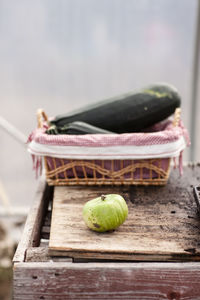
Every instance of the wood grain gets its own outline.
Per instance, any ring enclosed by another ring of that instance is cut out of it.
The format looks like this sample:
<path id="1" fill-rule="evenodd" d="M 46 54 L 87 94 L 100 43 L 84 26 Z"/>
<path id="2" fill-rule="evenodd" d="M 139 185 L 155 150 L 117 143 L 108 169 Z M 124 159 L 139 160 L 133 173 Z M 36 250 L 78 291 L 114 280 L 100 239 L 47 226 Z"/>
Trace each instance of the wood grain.
<path id="1" fill-rule="evenodd" d="M 178 299 L 185 300 L 196 300 L 200 299 L 199 285 L 200 279 L 200 263 L 130 263 L 83 263 L 79 264 L 73 263 L 16 263 L 14 271 L 14 300 L 28 300 L 43 299 L 48 300 L 52 299 L 56 300 L 65 299 L 100 299 L 121 299 L 126 300 L 130 299 L 139 300 L 143 299 L 146 300 Z"/>
<path id="2" fill-rule="evenodd" d="M 67 262 L 72 262 L 72 258 L 66 257 L 50 257 L 48 251 L 48 247 L 31 247 L 27 249 L 26 254 L 26 262 L 53 262 L 58 261 Z"/>
<path id="3" fill-rule="evenodd" d="M 162 221 L 163 241 L 171 233 L 173 240 L 177 231 L 180 247 L 187 246 L 186 256 L 173 256 L 174 262 L 144 262 L 147 254 L 135 254 L 141 262 L 131 262 L 113 261 L 111 252 L 109 260 L 101 257 L 98 263 L 96 256 L 90 259 L 94 261 L 85 263 L 88 259 L 79 256 L 71 260 L 65 256 L 49 256 L 48 249 L 48 239 L 40 239 L 44 234 L 48 234 L 47 228 L 50 224 L 51 216 L 50 211 L 52 207 L 46 208 L 52 195 L 44 199 L 37 194 L 35 201 L 29 215 L 19 247 L 20 251 L 14 264 L 13 300 L 57 299 L 89 299 L 93 300 L 112 299 L 160 300 L 165 299 L 190 300 L 200 300 L 199 284 L 200 280 L 200 262 L 176 262 L 176 260 L 199 259 L 199 218 L 192 192 L 192 186 L 200 183 L 200 165 L 191 165 L 184 169 L 184 175 L 181 179 L 173 170 L 168 187 L 156 188 L 137 187 L 131 191 L 127 188 L 120 189 L 131 203 L 138 207 L 137 222 L 134 226 L 138 233 L 147 234 L 151 219 L 151 226 L 155 232 Z M 162 260 L 163 256 L 156 253 L 156 257 L 152 254 L 148 254 L 148 260 Z M 76 187 L 74 198 L 70 196 L 72 202 L 81 192 L 82 188 Z M 142 216 L 142 207 L 150 214 L 149 219 Z M 170 210 L 162 218 L 161 214 L 165 208 Z M 182 222 L 186 234 L 185 238 L 181 232 Z M 94 196 L 94 188 L 90 187 L 91 198 Z M 154 205 L 154 219 L 151 214 Z M 155 238 L 156 234 L 152 229 L 151 233 Z M 171 223 L 166 222 L 170 217 Z M 105 253 L 99 253 L 102 257 Z M 155 198 L 156 194 L 160 196 Z M 37 218 L 39 215 L 39 223 Z"/>
<path id="4" fill-rule="evenodd" d="M 20 243 L 18 245 L 15 255 L 13 259 L 13 262 L 21 262 L 25 260 L 26 252 L 27 248 L 30 247 L 36 246 L 39 244 L 40 238 L 40 227 L 42 222 L 43 216 L 48 204 L 48 200 L 50 195 L 52 192 L 52 187 L 47 186 L 45 181 L 44 178 L 41 178 L 39 183 L 35 197 L 34 203 L 28 215 L 23 232 Z"/>
<path id="5" fill-rule="evenodd" d="M 52 221 L 50 234 L 49 251 L 49 255 L 65 255 L 77 258 L 115 259 L 120 260 L 149 260 L 164 261 L 191 260 L 200 260 L 200 220 L 198 215 L 193 197 L 192 185 L 199 183 L 200 173 L 200 168 L 198 164 L 195 168 L 191 167 L 186 169 L 185 175 L 180 178 L 178 172 L 173 172 L 168 184 L 164 187 L 155 186 L 123 187 L 55 187 L 53 203 Z M 82 216 L 82 209 L 85 202 L 102 194 L 107 194 L 110 193 L 119 193 L 126 199 L 129 209 L 129 213 L 128 218 L 123 225 L 113 232 L 105 233 L 97 233 L 90 230 L 85 226 Z"/>

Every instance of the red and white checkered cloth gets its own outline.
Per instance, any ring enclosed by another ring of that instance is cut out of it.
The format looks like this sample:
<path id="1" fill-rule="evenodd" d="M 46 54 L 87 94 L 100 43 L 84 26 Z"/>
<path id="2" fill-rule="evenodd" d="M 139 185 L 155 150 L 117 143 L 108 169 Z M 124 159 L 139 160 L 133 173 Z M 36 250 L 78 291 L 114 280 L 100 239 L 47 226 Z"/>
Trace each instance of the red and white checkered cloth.
<path id="1" fill-rule="evenodd" d="M 45 133 L 47 126 L 45 123 L 42 128 L 34 130 L 30 135 L 28 139 L 28 151 L 33 155 L 36 166 L 41 163 L 41 156 L 47 156 L 70 159 L 140 159 L 157 158 L 176 157 L 181 156 L 182 152 L 186 146 L 190 144 L 188 133 L 181 120 L 178 126 L 174 127 L 172 121 L 169 119 L 153 126 L 148 132 L 115 134 L 97 134 L 75 135 L 49 135 Z M 36 161 L 35 157 L 39 158 Z"/>

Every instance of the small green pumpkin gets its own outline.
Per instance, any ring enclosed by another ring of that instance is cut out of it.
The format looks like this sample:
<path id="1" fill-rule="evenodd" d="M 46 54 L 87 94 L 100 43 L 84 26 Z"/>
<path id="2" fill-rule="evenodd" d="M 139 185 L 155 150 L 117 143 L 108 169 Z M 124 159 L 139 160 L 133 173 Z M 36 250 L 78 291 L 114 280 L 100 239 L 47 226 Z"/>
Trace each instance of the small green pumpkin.
<path id="1" fill-rule="evenodd" d="M 83 208 L 83 218 L 86 225 L 92 230 L 99 232 L 104 232 L 113 230 L 120 226 L 126 219 L 128 215 L 128 208 L 126 202 L 123 197 L 117 194 L 110 194 L 106 195 L 99 197 L 86 202 Z"/>

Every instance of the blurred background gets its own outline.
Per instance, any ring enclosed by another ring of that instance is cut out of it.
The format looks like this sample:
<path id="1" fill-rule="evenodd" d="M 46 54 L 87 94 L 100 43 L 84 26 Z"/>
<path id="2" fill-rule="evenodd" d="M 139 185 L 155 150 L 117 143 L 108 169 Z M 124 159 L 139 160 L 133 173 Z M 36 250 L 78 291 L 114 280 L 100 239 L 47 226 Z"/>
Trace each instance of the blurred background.
<path id="1" fill-rule="evenodd" d="M 192 78 L 197 16 L 197 0 L 139 0 L 100 0 L 38 0 L 32 1 L 22 0 L 14 1 L 0 0 L 0 88 L 1 116 L 14 125 L 26 136 L 37 126 L 36 115 L 36 110 L 41 107 L 45 110 L 48 116 L 52 116 L 75 109 L 87 103 L 93 103 L 98 100 L 104 99 L 148 85 L 153 82 L 161 81 L 172 83 L 179 91 L 182 98 L 182 119 L 189 130 L 191 125 L 192 99 Z M 12 205 L 25 209 L 30 205 L 37 182 L 33 171 L 31 158 L 24 147 L 0 128 L 0 180 Z M 197 152 L 195 159 L 199 158 Z"/>
<path id="2" fill-rule="evenodd" d="M 199 125 L 196 117 L 200 109 L 196 100 L 198 96 L 196 92 L 199 84 L 197 69 L 198 64 L 197 25 L 198 0 L 108 0 L 33 0 L 0 0 L 0 115 L 17 128 L 27 137 L 37 125 L 36 110 L 42 106 L 48 116 L 54 116 L 96 101 L 118 95 L 157 82 L 168 82 L 177 87 L 182 98 L 182 118 L 190 133 L 194 135 L 191 150 L 185 152 L 185 160 L 192 160 L 196 161 L 200 159 L 200 146 L 195 130 Z M 21 144 L 0 127 L 0 213 L 5 210 L 3 199 L 10 203 L 15 211 L 19 214 L 26 214 L 32 202 L 37 185 L 30 155 L 27 152 L 26 147 Z"/>

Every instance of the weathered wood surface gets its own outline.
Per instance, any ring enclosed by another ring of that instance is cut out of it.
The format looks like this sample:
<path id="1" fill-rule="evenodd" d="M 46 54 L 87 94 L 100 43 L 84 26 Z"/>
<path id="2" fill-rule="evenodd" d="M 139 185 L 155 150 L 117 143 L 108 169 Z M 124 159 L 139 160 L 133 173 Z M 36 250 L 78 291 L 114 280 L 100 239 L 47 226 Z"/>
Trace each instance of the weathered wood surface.
<path id="1" fill-rule="evenodd" d="M 165 260 L 169 261 L 184 260 L 200 260 L 200 221 L 193 195 L 192 185 L 197 185 L 200 181 L 200 166 L 185 168 L 184 176 L 180 178 L 178 172 L 172 172 L 169 182 L 166 187 L 141 187 L 66 187 L 55 187 L 53 203 L 52 221 L 50 234 L 49 251 L 51 255 L 65 255 L 77 258 L 86 258 L 136 260 L 153 260 L 160 261 Z M 82 214 L 82 209 L 85 202 L 102 194 L 107 194 L 110 193 L 119 193 L 126 199 L 129 209 L 129 213 L 128 218 L 123 225 L 113 232 L 105 233 L 97 233 L 87 229 L 83 221 Z"/>
<path id="2" fill-rule="evenodd" d="M 64 256 L 53 257 L 48 254 L 48 226 L 50 226 L 51 213 L 47 211 L 48 201 L 52 195 L 44 201 L 41 197 L 37 198 L 34 204 L 33 215 L 30 222 L 26 223 L 23 235 L 19 245 L 20 253 L 20 262 L 14 262 L 13 300 L 48 299 L 125 299 L 141 299 L 148 300 L 161 299 L 200 300 L 200 292 L 199 288 L 200 276 L 200 262 L 172 262 L 174 263 L 162 262 L 110 262 L 103 260 L 97 263 L 97 257 L 91 259 L 96 262 L 84 263 L 86 259 L 78 257 L 74 259 L 72 264 L 71 259 Z M 177 232 L 177 236 L 180 236 L 181 226 L 185 226 L 188 237 L 191 233 L 192 247 L 189 239 L 187 243 L 186 255 L 189 255 L 189 259 L 196 259 L 199 255 L 199 234 L 199 218 L 192 192 L 192 185 L 198 185 L 200 181 L 200 166 L 192 167 L 186 168 L 182 179 L 177 179 L 177 175 L 173 172 L 169 183 L 171 188 L 168 187 L 170 208 L 168 216 L 174 223 L 175 217 L 184 221 L 182 225 L 177 221 L 173 227 L 175 231 L 172 236 Z M 135 187 L 129 200 L 136 206 L 140 206 L 142 202 L 146 202 L 146 210 L 150 212 L 154 201 L 151 197 L 155 194 L 154 188 Z M 160 188 L 159 206 L 156 206 L 155 219 L 158 225 L 160 221 L 167 222 L 164 218 L 159 217 L 161 212 L 160 208 L 169 205 L 167 200 L 164 195 L 166 187 Z M 136 224 L 136 229 L 140 227 L 141 231 L 147 232 L 147 227 L 149 220 L 143 218 L 144 224 L 142 225 Z M 168 227 L 163 225 L 164 235 L 171 229 L 172 223 Z M 36 226 L 38 214 L 41 216 L 41 221 Z M 129 188 L 123 188 L 123 192 L 127 195 Z M 154 229 L 157 230 L 157 225 L 155 225 Z M 141 261 L 145 258 L 140 256 Z M 183 260 L 188 259 L 183 256 Z"/>
<path id="3" fill-rule="evenodd" d="M 50 257 L 48 252 L 48 248 L 47 246 L 45 247 L 31 247 L 27 249 L 26 254 L 26 262 L 56 262 L 60 261 L 65 262 L 72 262 L 72 258 L 66 257 Z"/>
<path id="4" fill-rule="evenodd" d="M 46 211 L 48 204 L 48 199 L 50 198 L 50 194 L 53 192 L 53 188 L 46 185 L 44 178 L 42 178 L 39 183 L 39 185 L 36 193 L 34 202 L 32 207 L 28 215 L 24 228 L 20 243 L 18 245 L 15 255 L 13 259 L 13 262 L 22 262 L 25 260 L 27 247 L 31 247 L 38 246 L 40 241 L 40 236 L 41 226 L 44 214 Z"/>
<path id="5" fill-rule="evenodd" d="M 14 271 L 15 275 L 14 284 L 14 300 L 52 299 L 56 300 L 65 299 L 100 299 L 121 299 L 126 300 L 130 299 L 139 300 L 158 300 L 167 299 L 196 300 L 200 299 L 200 292 L 199 288 L 200 276 L 200 263 L 117 263 L 84 263 L 80 264 L 70 263 L 16 263 Z"/>

